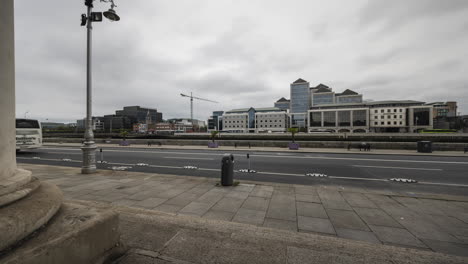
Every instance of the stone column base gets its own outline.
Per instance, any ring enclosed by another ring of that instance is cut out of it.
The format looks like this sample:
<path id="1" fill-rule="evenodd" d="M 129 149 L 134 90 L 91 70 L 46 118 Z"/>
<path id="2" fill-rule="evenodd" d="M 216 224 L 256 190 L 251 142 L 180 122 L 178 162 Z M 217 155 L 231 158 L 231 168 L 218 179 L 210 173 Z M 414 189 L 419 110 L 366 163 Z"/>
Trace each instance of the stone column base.
<path id="1" fill-rule="evenodd" d="M 119 256 L 124 252 L 125 248 L 120 242 L 119 221 L 117 213 L 107 209 L 101 209 L 73 203 L 64 203 L 55 216 L 50 220 L 48 224 L 41 228 L 21 243 L 9 249 L 0 256 L 0 263 L 9 264 L 30 264 L 58 264 L 101 263 L 114 256 Z"/>

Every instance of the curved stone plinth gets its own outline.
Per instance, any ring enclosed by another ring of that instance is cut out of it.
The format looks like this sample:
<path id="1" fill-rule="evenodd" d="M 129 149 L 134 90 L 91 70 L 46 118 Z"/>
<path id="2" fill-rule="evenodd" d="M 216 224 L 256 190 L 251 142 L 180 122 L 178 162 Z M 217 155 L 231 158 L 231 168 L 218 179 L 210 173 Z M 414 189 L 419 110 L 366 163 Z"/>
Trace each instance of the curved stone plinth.
<path id="1" fill-rule="evenodd" d="M 42 183 L 39 187 L 24 198 L 0 208 L 0 252 L 9 247 L 14 246 L 15 243 L 23 239 L 49 221 L 51 217 L 55 215 L 62 203 L 63 195 L 60 189 L 54 185 L 46 183 Z"/>
<path id="2" fill-rule="evenodd" d="M 0 257 L 0 263 L 5 264 L 58 264 L 109 263 L 108 261 L 123 254 L 126 248 L 120 241 L 119 222 L 119 217 L 117 213 L 107 208 L 99 208 L 92 205 L 80 204 L 69 202 L 65 202 L 59 211 L 49 223 L 32 237 L 13 250 Z"/>
<path id="3" fill-rule="evenodd" d="M 30 182 L 32 178 L 32 173 L 29 171 L 21 169 L 16 169 L 12 175 L 10 177 L 3 179 L 0 180 L 0 196 L 1 196 L 17 191 L 17 190 L 22 188 L 22 186 Z"/>
<path id="4" fill-rule="evenodd" d="M 33 177 L 30 182 L 24 185 L 10 193 L 3 195 L 0 196 L 0 207 L 2 207 L 22 198 L 26 196 L 34 191 L 39 187 L 41 183 L 37 178 Z"/>

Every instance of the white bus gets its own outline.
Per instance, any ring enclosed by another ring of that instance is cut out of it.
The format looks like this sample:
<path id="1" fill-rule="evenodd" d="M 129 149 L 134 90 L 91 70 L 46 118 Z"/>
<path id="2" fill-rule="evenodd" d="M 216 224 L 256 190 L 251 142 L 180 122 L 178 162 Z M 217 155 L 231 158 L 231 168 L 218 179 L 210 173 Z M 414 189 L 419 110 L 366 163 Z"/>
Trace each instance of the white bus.
<path id="1" fill-rule="evenodd" d="M 16 118 L 16 151 L 19 151 L 23 149 L 33 149 L 38 148 L 42 146 L 42 134 L 41 125 L 38 120 L 30 119 L 20 119 Z"/>

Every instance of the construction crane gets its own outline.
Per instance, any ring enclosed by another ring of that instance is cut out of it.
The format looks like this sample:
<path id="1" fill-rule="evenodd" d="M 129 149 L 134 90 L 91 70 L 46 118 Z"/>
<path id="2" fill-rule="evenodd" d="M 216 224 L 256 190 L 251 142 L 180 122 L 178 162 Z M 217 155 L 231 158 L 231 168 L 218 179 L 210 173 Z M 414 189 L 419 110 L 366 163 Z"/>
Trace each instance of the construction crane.
<path id="1" fill-rule="evenodd" d="M 182 97 L 186 97 L 190 98 L 190 115 L 192 125 L 193 123 L 193 99 L 202 100 L 202 101 L 206 101 L 214 103 L 218 103 L 218 102 L 206 99 L 193 96 L 191 91 L 190 95 L 180 94 Z"/>

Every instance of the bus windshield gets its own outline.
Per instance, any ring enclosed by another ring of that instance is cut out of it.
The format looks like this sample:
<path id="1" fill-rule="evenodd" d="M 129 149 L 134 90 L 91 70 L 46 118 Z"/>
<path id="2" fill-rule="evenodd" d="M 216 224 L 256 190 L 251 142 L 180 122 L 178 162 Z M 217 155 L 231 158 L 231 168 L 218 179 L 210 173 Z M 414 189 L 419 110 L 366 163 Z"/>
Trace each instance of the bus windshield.
<path id="1" fill-rule="evenodd" d="M 37 120 L 23 119 L 16 119 L 16 126 L 17 130 L 19 128 L 39 129 L 40 127 L 39 123 Z"/>

